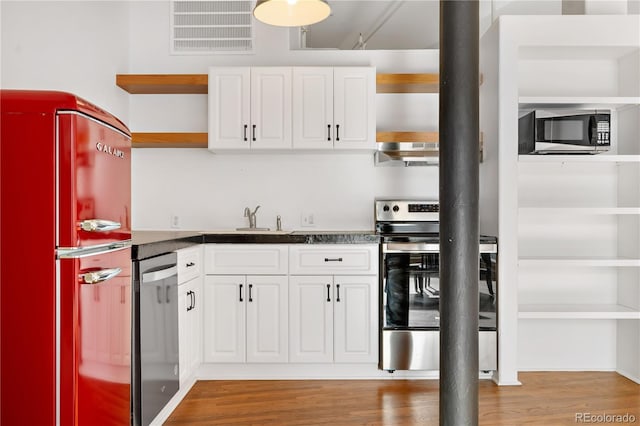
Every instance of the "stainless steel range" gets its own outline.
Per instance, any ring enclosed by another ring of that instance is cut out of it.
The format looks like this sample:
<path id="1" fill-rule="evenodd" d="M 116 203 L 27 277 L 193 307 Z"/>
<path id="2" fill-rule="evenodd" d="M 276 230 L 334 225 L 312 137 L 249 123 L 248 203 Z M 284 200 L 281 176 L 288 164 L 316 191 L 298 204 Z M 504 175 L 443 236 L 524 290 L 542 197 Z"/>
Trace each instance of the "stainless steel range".
<path id="1" fill-rule="evenodd" d="M 439 202 L 431 200 L 375 200 L 376 231 L 381 236 L 380 287 L 380 355 L 379 368 L 386 370 L 439 370 L 439 330 L 440 326 L 439 307 L 440 284 L 439 279 Z M 479 311 L 479 370 L 497 370 L 496 291 L 497 238 L 488 236 L 480 236 Z"/>

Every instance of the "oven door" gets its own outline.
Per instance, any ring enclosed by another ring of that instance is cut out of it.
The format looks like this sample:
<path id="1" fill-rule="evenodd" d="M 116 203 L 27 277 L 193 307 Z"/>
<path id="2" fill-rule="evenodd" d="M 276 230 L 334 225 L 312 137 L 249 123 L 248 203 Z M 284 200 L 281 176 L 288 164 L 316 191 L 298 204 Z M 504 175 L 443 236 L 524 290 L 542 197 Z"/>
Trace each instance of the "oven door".
<path id="1" fill-rule="evenodd" d="M 380 276 L 381 292 L 380 300 L 381 334 L 380 368 L 387 370 L 437 370 L 439 365 L 439 331 L 440 325 L 439 302 L 440 293 L 439 264 L 439 244 L 430 242 L 383 242 L 381 253 L 381 272 Z M 480 360 L 480 370 L 496 370 L 496 313 L 495 278 L 497 245 L 493 243 L 480 244 L 479 304 Z"/>

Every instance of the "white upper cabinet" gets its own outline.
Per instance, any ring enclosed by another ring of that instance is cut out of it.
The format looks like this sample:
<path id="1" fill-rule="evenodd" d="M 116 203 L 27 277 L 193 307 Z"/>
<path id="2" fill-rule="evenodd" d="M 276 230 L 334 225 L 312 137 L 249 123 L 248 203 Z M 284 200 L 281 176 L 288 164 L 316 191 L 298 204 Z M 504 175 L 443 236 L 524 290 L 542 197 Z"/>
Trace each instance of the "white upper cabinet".
<path id="1" fill-rule="evenodd" d="M 250 86 L 251 80 L 250 67 L 223 67 L 221 68 L 211 68 L 209 75 L 209 149 L 250 149 L 249 139 L 251 120 L 251 95 Z"/>
<path id="2" fill-rule="evenodd" d="M 251 148 L 287 149 L 291 147 L 291 67 L 253 67 L 251 71 Z"/>
<path id="3" fill-rule="evenodd" d="M 209 73 L 209 149 L 234 150 L 244 150 L 252 148 L 286 149 L 291 148 L 291 67 L 212 67 Z"/>
<path id="4" fill-rule="evenodd" d="M 376 90 L 375 85 L 376 81 L 375 68 L 367 67 L 343 67 L 334 69 L 334 108 L 335 138 L 334 147 L 340 149 L 375 149 L 376 137 L 376 122 L 375 117 L 376 113 L 375 98 Z"/>
<path id="5" fill-rule="evenodd" d="M 334 121 L 333 88 L 333 68 L 327 67 L 295 67 L 293 71 L 293 148 L 308 149 L 333 149 L 334 135 L 335 130 Z"/>
<path id="6" fill-rule="evenodd" d="M 209 74 L 209 149 L 215 151 L 320 149 L 374 150 L 376 140 L 375 67 L 211 67 Z"/>
<path id="7" fill-rule="evenodd" d="M 293 147 L 301 149 L 375 149 L 376 126 L 375 121 L 375 68 L 369 67 L 293 67 Z"/>

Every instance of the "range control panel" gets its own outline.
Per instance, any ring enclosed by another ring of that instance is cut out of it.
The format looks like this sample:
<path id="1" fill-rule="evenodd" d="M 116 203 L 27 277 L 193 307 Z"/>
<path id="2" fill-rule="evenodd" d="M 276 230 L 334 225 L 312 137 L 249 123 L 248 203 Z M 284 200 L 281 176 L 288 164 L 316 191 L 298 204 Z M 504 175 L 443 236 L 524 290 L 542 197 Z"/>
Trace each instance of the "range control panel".
<path id="1" fill-rule="evenodd" d="M 376 200 L 375 205 L 375 217 L 378 222 L 383 221 L 387 222 L 400 221 L 439 221 L 439 202 L 436 200 L 410 200 Z"/>

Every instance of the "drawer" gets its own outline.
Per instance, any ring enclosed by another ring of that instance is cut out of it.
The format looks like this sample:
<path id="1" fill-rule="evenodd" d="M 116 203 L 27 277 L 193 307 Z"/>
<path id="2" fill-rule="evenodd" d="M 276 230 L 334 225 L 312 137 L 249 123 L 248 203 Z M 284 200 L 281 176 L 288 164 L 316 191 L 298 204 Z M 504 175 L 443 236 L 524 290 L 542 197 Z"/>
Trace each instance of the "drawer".
<path id="1" fill-rule="evenodd" d="M 208 275 L 214 274 L 219 275 L 284 275 L 288 274 L 288 245 L 266 244 L 207 244 L 205 247 L 205 273 Z"/>
<path id="2" fill-rule="evenodd" d="M 199 245 L 193 247 L 177 250 L 178 284 L 181 284 L 199 276 L 202 272 L 202 247 Z"/>
<path id="3" fill-rule="evenodd" d="M 305 275 L 339 274 L 343 275 L 356 274 L 374 275 L 378 273 L 379 244 L 357 244 L 349 245 L 315 244 L 313 245 L 291 245 L 290 250 L 290 274 Z"/>

